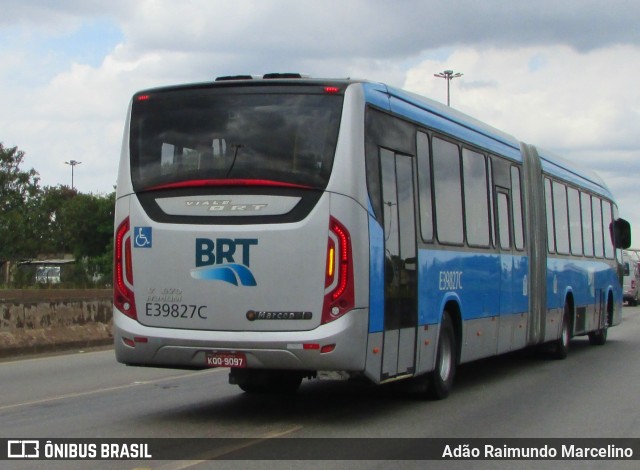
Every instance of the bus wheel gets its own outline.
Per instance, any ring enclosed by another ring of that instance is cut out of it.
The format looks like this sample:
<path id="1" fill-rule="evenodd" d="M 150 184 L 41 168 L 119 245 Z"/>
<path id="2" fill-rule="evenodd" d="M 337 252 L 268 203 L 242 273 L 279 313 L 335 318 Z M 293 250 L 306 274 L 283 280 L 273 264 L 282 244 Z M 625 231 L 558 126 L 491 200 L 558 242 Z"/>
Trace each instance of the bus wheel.
<path id="1" fill-rule="evenodd" d="M 596 345 L 600 346 L 605 344 L 607 339 L 607 330 L 609 330 L 605 327 L 603 328 L 589 333 L 588 335 L 589 341 L 591 345 Z"/>
<path id="2" fill-rule="evenodd" d="M 565 302 L 564 312 L 562 321 L 561 336 L 553 344 L 552 356 L 556 359 L 562 360 L 566 358 L 568 354 L 569 349 L 570 335 L 570 307 L 568 302 Z"/>
<path id="3" fill-rule="evenodd" d="M 453 325 L 449 314 L 445 312 L 442 319 L 438 341 L 435 369 L 429 373 L 429 386 L 427 391 L 428 397 L 437 400 L 446 398 L 449 394 L 452 388 L 456 369 L 456 343 Z"/>
<path id="4" fill-rule="evenodd" d="M 601 346 L 605 344 L 607 339 L 607 335 L 608 325 L 613 315 L 613 305 L 610 300 L 607 304 L 607 319 L 604 326 L 600 329 L 589 333 L 588 336 L 590 344 L 593 345 Z"/>

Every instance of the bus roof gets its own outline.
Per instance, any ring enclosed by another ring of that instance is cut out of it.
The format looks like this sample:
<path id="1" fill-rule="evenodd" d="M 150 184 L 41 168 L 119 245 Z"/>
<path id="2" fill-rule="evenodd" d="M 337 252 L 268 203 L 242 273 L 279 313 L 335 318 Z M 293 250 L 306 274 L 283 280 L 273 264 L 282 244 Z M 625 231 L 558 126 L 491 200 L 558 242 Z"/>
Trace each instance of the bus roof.
<path id="1" fill-rule="evenodd" d="M 377 83 L 366 82 L 364 86 L 368 102 L 383 109 L 406 117 L 416 122 L 463 140 L 471 144 L 521 162 L 520 141 L 513 136 L 441 103 L 416 94 Z M 601 177 L 595 173 L 546 150 L 536 148 L 542 161 L 543 171 L 575 184 L 586 187 L 599 194 L 611 197 L 611 192 Z"/>
<path id="2" fill-rule="evenodd" d="M 612 193 L 602 178 L 594 172 L 566 159 L 544 149 L 537 148 L 537 150 L 542 162 L 543 171 L 550 174 L 557 176 L 569 182 L 573 182 L 581 186 L 586 187 L 597 193 L 612 199 Z"/>
<path id="3" fill-rule="evenodd" d="M 215 81 L 167 86 L 140 91 L 136 95 L 183 89 L 248 86 L 310 86 L 314 85 L 347 87 L 352 84 L 361 84 L 364 90 L 366 102 L 381 109 L 406 118 L 416 123 L 462 140 L 470 144 L 518 162 L 522 161 L 520 142 L 517 138 L 444 104 L 417 94 L 376 82 L 361 79 L 309 78 L 293 72 L 283 74 L 268 74 L 261 76 L 243 75 L 219 77 Z M 545 172 L 581 186 L 585 186 L 599 194 L 611 197 L 611 192 L 602 179 L 595 173 L 545 150 L 537 148 Z"/>

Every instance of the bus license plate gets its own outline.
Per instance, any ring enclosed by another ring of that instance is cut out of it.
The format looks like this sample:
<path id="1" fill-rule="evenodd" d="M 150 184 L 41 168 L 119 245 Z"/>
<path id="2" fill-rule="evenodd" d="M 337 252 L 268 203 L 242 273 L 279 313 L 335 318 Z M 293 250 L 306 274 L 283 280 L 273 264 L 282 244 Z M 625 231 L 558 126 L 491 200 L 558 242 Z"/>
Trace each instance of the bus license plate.
<path id="1" fill-rule="evenodd" d="M 242 368 L 246 368 L 246 354 L 239 352 L 217 352 L 209 352 L 206 356 L 206 365 L 209 367 L 219 367 Z"/>

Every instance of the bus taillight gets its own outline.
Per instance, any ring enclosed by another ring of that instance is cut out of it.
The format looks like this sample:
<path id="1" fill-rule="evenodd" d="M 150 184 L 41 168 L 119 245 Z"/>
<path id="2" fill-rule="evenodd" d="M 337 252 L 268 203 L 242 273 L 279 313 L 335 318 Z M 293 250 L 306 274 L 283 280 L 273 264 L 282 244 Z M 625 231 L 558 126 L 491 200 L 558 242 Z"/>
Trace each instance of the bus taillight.
<path id="1" fill-rule="evenodd" d="M 126 218 L 118 227 L 116 231 L 114 252 L 114 306 L 126 315 L 137 320 L 137 314 L 135 304 L 134 294 L 132 290 L 133 286 L 132 256 L 131 247 L 131 238 L 129 222 L 129 218 Z"/>
<path id="2" fill-rule="evenodd" d="M 325 278 L 325 294 L 322 317 L 322 324 L 335 320 L 354 307 L 353 263 L 352 258 L 352 251 L 350 235 L 347 229 L 339 222 L 331 216 L 329 230 Z"/>

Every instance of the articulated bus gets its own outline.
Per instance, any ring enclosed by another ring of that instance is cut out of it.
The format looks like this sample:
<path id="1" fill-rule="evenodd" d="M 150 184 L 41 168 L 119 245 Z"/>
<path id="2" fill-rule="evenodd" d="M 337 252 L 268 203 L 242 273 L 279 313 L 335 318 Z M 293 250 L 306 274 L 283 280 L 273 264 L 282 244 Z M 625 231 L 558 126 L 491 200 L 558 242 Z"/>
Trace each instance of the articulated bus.
<path id="1" fill-rule="evenodd" d="M 149 89 L 133 95 L 127 119 L 118 178 L 115 217 L 114 332 L 117 361 L 130 365 L 196 369 L 229 367 L 229 381 L 247 392 L 294 392 L 305 378 L 367 379 L 376 384 L 403 380 L 425 397 L 444 398 L 449 394 L 458 364 L 545 343 L 556 358 L 566 357 L 572 336 L 588 335 L 591 344 L 605 344 L 607 329 L 622 322 L 621 249 L 630 246 L 630 225 L 620 218 L 610 192 L 599 177 L 436 102 L 382 84 L 359 80 L 310 79 L 291 74 L 270 74 L 263 77 L 221 77 L 213 82 Z"/>

